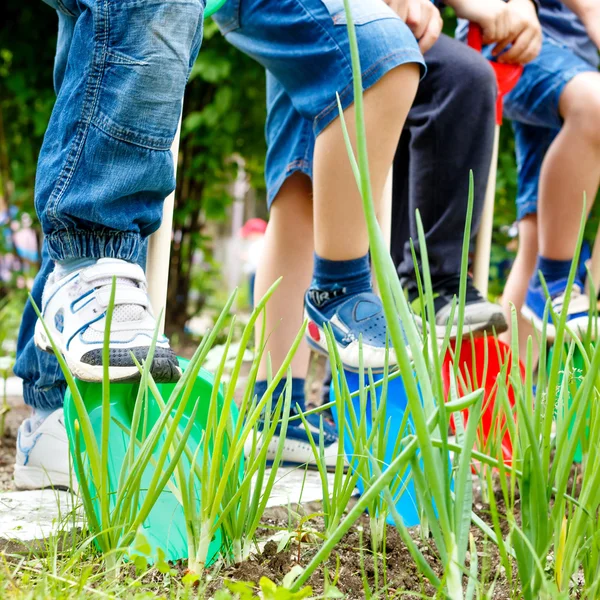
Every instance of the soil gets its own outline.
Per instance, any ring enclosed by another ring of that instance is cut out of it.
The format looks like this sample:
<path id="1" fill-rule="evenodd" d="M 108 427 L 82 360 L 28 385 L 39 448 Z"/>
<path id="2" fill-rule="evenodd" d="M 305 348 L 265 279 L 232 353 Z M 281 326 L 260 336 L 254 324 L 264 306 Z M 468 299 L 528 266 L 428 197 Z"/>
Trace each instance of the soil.
<path id="1" fill-rule="evenodd" d="M 328 581 L 333 580 L 345 599 L 365 599 L 364 581 L 368 582 L 371 591 L 379 590 L 380 597 L 425 598 L 435 598 L 435 591 L 428 582 L 419 572 L 407 548 L 394 527 L 387 527 L 385 546 L 376 558 L 372 551 L 368 517 L 364 515 L 337 545 L 327 561 L 313 575 L 308 582 L 315 596 L 323 594 L 327 573 Z M 263 576 L 279 584 L 285 575 L 296 565 L 306 566 L 315 554 L 319 545 L 316 541 L 318 535 L 323 529 L 322 519 L 318 517 L 303 524 L 300 544 L 295 537 L 284 550 L 278 551 L 278 544 L 274 541 L 267 542 L 262 553 L 245 562 L 222 569 L 211 583 L 207 591 L 211 593 L 225 586 L 227 581 L 244 581 L 257 585 Z M 478 550 L 478 563 L 480 574 L 484 569 L 489 586 L 495 580 L 492 598 L 496 600 L 511 598 L 511 591 L 501 571 L 499 557 L 496 548 L 486 541 L 482 533 L 474 527 L 472 531 Z M 443 569 L 431 539 L 422 537 L 419 528 L 413 528 L 410 534 L 430 565 L 441 579 Z M 274 530 L 289 528 L 289 518 L 287 514 L 265 519 L 263 536 L 272 535 Z M 480 516 L 486 520 L 485 507 L 478 502 Z M 308 528 L 316 532 L 311 541 Z"/>

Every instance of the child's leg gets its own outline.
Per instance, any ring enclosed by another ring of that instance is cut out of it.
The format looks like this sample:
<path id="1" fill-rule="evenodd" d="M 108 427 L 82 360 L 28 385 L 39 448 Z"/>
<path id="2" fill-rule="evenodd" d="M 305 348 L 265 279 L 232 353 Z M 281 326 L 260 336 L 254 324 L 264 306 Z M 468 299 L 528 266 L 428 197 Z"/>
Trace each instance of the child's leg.
<path id="1" fill-rule="evenodd" d="M 328 353 L 324 327 L 330 326 L 342 362 L 347 369 L 356 370 L 362 364 L 376 372 L 384 367 L 386 360 L 386 326 L 381 300 L 373 293 L 371 272 L 368 251 L 369 243 L 361 197 L 348 159 L 344 157 L 345 146 L 339 120 L 329 125 L 317 139 L 315 150 L 314 174 L 315 252 L 312 283 L 305 299 L 306 314 L 309 318 L 308 340 L 312 347 L 323 353 Z M 389 72 L 365 93 L 365 116 L 368 146 L 371 150 L 369 163 L 375 210 L 378 210 L 384 187 L 404 123 L 418 84 L 419 73 L 418 64 L 401 65 Z M 344 112 L 350 136 L 354 142 L 355 129 L 352 125 L 355 110 L 351 107 Z M 397 360 L 393 348 L 389 353 L 389 363 L 393 366 Z"/>
<path id="2" fill-rule="evenodd" d="M 589 213 L 597 194 L 600 177 L 600 73 L 581 73 L 567 84 L 560 98 L 559 110 L 564 122 L 560 132 L 548 150 L 541 170 L 539 212 L 539 237 L 540 255 L 549 259 L 561 261 L 572 260 L 579 231 L 584 192 L 586 196 L 586 209 Z"/>
<path id="3" fill-rule="evenodd" d="M 273 365 L 281 364 L 289 350 L 292 341 L 300 328 L 303 319 L 304 293 L 310 284 L 313 271 L 313 251 L 320 239 L 322 249 L 316 253 L 331 261 L 361 258 L 368 252 L 368 241 L 360 196 L 345 153 L 340 121 L 336 120 L 315 140 L 314 187 L 308 177 L 298 172 L 291 175 L 283 184 L 272 205 L 270 219 L 263 248 L 263 256 L 256 278 L 255 294 L 257 301 L 281 275 L 283 278 L 267 307 L 267 330 L 269 337 L 266 350 L 271 353 Z M 378 131 L 379 126 L 386 124 L 388 132 L 394 123 L 397 136 L 402 125 L 398 116 L 406 115 L 410 105 L 398 110 L 396 95 L 405 93 L 405 88 L 395 90 L 393 86 L 403 86 L 402 75 L 397 69 L 365 93 L 365 108 L 368 131 Z M 377 145 L 383 146 L 387 137 L 387 153 L 380 157 L 381 151 L 376 152 L 376 160 L 371 160 L 371 164 L 381 165 L 377 171 L 371 171 L 374 182 L 374 192 L 380 198 L 388 171 L 382 167 L 391 162 L 398 141 L 388 135 L 379 137 Z M 304 378 L 308 362 L 308 346 L 303 343 L 292 363 L 293 377 Z M 349 131 L 354 132 L 354 116 L 352 107 L 344 112 Z M 336 213 L 329 208 L 334 202 L 345 207 Z M 266 378 L 266 366 L 263 362 L 258 378 Z M 313 205 L 315 230 L 320 230 L 320 238 L 315 234 L 313 243 Z M 319 227 L 319 223 L 331 223 L 331 228 Z M 344 216 L 344 228 L 337 222 Z M 353 210 L 346 209 L 351 202 L 355 204 Z M 342 233 L 348 231 L 356 232 L 356 236 Z M 390 111 L 388 116 L 382 108 Z M 316 157 L 323 156 L 322 162 Z"/>
<path id="4" fill-rule="evenodd" d="M 600 91 L 600 77 L 595 68 L 564 47 L 545 41 L 539 57 L 527 65 L 517 86 L 506 99 L 505 111 L 510 118 L 519 122 L 517 129 L 517 152 L 526 158 L 518 158 L 521 172 L 529 159 L 540 168 L 539 181 L 533 168 L 527 179 L 519 172 L 519 185 L 535 188 L 536 195 L 530 199 L 533 205 L 538 201 L 538 240 L 539 254 L 535 274 L 530 281 L 523 308 L 525 315 L 537 329 L 542 329 L 546 299 L 545 292 L 537 273 L 543 273 L 556 313 L 560 314 L 575 248 L 583 204 L 583 193 L 587 192 L 589 209 L 597 192 L 600 178 L 600 103 L 597 98 Z M 568 324 L 573 330 L 586 331 L 590 322 L 588 318 L 589 301 L 583 293 L 583 283 L 576 279 L 568 310 Z M 556 333 L 554 322 L 548 322 L 547 337 L 551 341 Z M 538 143 L 543 136 L 545 131 L 545 143 Z"/>
<path id="5" fill-rule="evenodd" d="M 474 172 L 474 195 L 472 234 L 477 232 L 483 208 L 492 153 L 495 127 L 496 80 L 489 62 L 479 53 L 458 41 L 442 35 L 425 56 L 429 72 L 420 86 L 394 161 L 394 174 L 392 255 L 410 302 L 415 302 L 415 318 L 418 324 L 424 325 L 418 306 L 418 289 L 410 243 L 411 237 L 419 260 L 420 254 L 415 213 L 419 211 L 423 226 L 433 287 L 436 332 L 440 337 L 445 335 L 450 315 L 453 298 L 459 294 L 463 240 L 469 192 L 469 169 Z M 500 307 L 483 298 L 468 276 L 463 331 L 465 336 L 504 331 L 506 327 Z M 451 335 L 455 338 L 458 315 L 455 314 Z"/>
<path id="6" fill-rule="evenodd" d="M 315 251 L 318 256 L 334 262 L 360 258 L 367 254 L 369 245 L 361 197 L 348 159 L 340 119 L 332 123 L 317 137 L 314 156 L 314 199 Z M 380 201 L 402 128 L 415 96 L 420 74 L 418 64 L 408 64 L 396 68 L 388 73 L 365 93 L 364 100 L 371 180 L 375 203 Z M 345 110 L 344 115 L 351 138 L 355 141 L 354 105 Z"/>
<path id="7" fill-rule="evenodd" d="M 504 288 L 501 302 L 505 317 L 509 327 L 508 331 L 498 337 L 504 342 L 510 345 L 512 338 L 512 325 L 511 304 L 515 306 L 517 318 L 519 341 L 519 354 L 522 359 L 526 356 L 527 340 L 529 336 L 534 337 L 531 323 L 520 314 L 522 309 L 530 280 L 534 273 L 537 262 L 538 240 L 537 215 L 533 213 L 526 216 L 519 221 L 519 244 L 517 254 Z M 537 345 L 534 343 L 534 351 L 537 351 Z"/>
<path id="8" fill-rule="evenodd" d="M 297 172 L 288 178 L 281 188 L 271 208 L 269 224 L 265 235 L 261 262 L 257 269 L 255 285 L 255 297 L 258 302 L 277 279 L 283 276 L 278 287 L 267 305 L 266 318 L 267 345 L 266 352 L 270 353 L 275 370 L 283 362 L 302 324 L 303 318 L 304 294 L 310 283 L 312 271 L 313 250 L 312 186 L 309 177 Z M 292 362 L 292 376 L 302 380 L 306 375 L 309 357 L 309 346 L 303 341 Z M 259 381 L 267 378 L 266 361 L 263 361 L 258 376 Z M 259 321 L 257 328 L 257 341 L 262 325 Z"/>
<path id="9" fill-rule="evenodd" d="M 368 243 L 361 199 L 350 165 L 343 139 L 336 98 L 339 92 L 349 130 L 354 132 L 353 87 L 349 44 L 343 7 L 340 3 L 316 0 L 246 1 L 226 4 L 216 16 L 216 21 L 231 43 L 257 59 L 268 70 L 267 183 L 270 202 L 276 197 L 285 212 L 287 196 L 279 194 L 283 181 L 298 170 L 313 178 L 315 217 L 315 263 L 310 297 L 315 308 L 310 315 L 313 344 L 323 352 L 325 344 L 324 328 L 326 322 L 334 322 L 335 335 L 339 345 L 351 346 L 350 359 L 358 363 L 358 336 L 362 334 L 368 357 L 372 345 L 376 360 L 365 365 L 383 367 L 385 352 L 385 327 L 380 302 L 371 292 L 371 276 L 368 257 Z M 411 63 L 423 63 L 415 38 L 393 11 L 380 0 L 351 0 L 352 13 L 356 22 L 363 77 L 371 172 L 375 199 L 381 195 L 405 117 L 417 87 L 420 68 Z M 295 273 L 277 272 L 262 280 L 263 284 L 276 276 L 296 277 Z M 351 316 L 341 315 L 342 300 L 350 300 L 360 307 L 348 304 L 344 310 Z M 287 350 L 291 342 L 281 346 Z"/>
<path id="10" fill-rule="evenodd" d="M 86 381 L 101 381 L 105 315 L 112 279 L 116 275 L 115 308 L 111 327 L 109 376 L 112 381 L 139 379 L 139 372 L 130 354 L 142 362 L 147 356 L 156 325 L 147 294 L 145 273 L 137 264 L 146 238 L 160 226 L 164 198 L 175 188 L 173 159 L 170 148 L 178 126 L 186 81 L 200 46 L 204 4 L 198 0 L 169 0 L 159 3 L 107 3 L 96 0 L 66 0 L 58 6 L 61 26 L 55 73 L 58 95 L 41 150 L 37 169 L 35 202 L 50 257 L 56 267 L 45 283 L 41 307 L 50 334 L 73 374 Z M 150 370 L 156 381 L 175 381 L 181 371 L 166 338 L 160 337 Z M 38 321 L 33 338 L 38 349 L 49 351 L 53 348 L 43 326 Z"/>
<path id="11" fill-rule="evenodd" d="M 537 214 L 540 172 L 546 153 L 558 133 L 556 129 L 534 126 L 514 121 L 512 125 L 514 130 L 518 172 L 517 217 L 519 221 L 519 243 L 516 257 L 502 295 L 502 305 L 506 319 L 511 329 L 499 338 L 506 343 L 511 344 L 512 329 L 510 304 L 514 304 L 517 312 L 520 356 L 525 356 L 527 338 L 534 333 L 530 320 L 524 318 L 521 314 L 530 280 L 536 270 L 538 251 L 538 219 Z M 537 353 L 537 345 L 533 349 Z"/>
<path id="12" fill-rule="evenodd" d="M 150 310 L 143 271 L 136 263 L 144 249 L 145 238 L 159 227 L 164 199 L 174 188 L 173 159 L 170 150 L 180 115 L 186 80 L 200 45 L 204 4 L 199 0 L 167 1 L 156 3 L 65 0 L 59 3 L 59 36 L 55 67 L 57 99 L 39 156 L 35 195 L 36 207 L 45 237 L 43 265 L 33 288 L 35 301 L 42 310 L 49 330 L 75 376 L 101 382 L 105 313 L 114 275 L 117 279 L 115 309 L 111 328 L 109 376 L 112 380 L 140 377 L 131 355 L 145 361 L 157 322 Z M 69 485 L 68 445 L 61 412 L 64 383 L 56 359 L 39 351 L 50 349 L 49 341 L 29 302 L 23 316 L 15 372 L 24 379 L 24 399 L 34 410 L 34 416 L 22 424 L 19 433 L 15 486 L 26 488 Z M 166 338 L 159 339 L 151 368 L 156 381 L 171 381 L 179 377 L 180 369 Z"/>

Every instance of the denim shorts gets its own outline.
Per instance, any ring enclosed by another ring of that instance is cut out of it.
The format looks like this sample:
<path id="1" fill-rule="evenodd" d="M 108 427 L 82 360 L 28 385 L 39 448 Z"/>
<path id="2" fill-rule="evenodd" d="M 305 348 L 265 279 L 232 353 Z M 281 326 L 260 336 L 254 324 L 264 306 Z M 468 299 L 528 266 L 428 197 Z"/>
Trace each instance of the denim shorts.
<path id="1" fill-rule="evenodd" d="M 353 101 L 351 60 L 343 0 L 229 0 L 213 17 L 230 43 L 259 62 L 267 71 L 267 112 L 266 136 L 268 148 L 266 162 L 267 199 L 270 206 L 285 180 L 297 170 L 311 177 L 315 137 L 338 116 L 336 92 L 340 95 L 342 106 L 346 109 Z M 356 27 L 364 88 L 368 89 L 390 70 L 405 63 L 416 63 L 426 68 L 415 38 L 403 21 L 381 0 L 349 0 Z"/>
<path id="2" fill-rule="evenodd" d="M 588 72 L 597 72 L 596 68 L 564 46 L 545 35 L 540 55 L 533 61 L 525 66 L 522 76 L 514 90 L 504 99 L 504 116 L 511 119 L 514 131 L 518 170 L 517 216 L 519 220 L 530 214 L 537 213 L 538 190 L 540 171 L 545 154 L 562 127 L 562 120 L 559 110 L 560 97 L 566 85 L 578 74 Z"/>

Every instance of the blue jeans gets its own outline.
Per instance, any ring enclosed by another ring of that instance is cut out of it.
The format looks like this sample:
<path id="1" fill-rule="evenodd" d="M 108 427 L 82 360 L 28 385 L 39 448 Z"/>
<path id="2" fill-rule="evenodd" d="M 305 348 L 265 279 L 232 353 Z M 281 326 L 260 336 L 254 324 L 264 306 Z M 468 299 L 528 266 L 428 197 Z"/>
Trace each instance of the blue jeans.
<path id="1" fill-rule="evenodd" d="M 42 267 L 35 282 L 32 295 L 39 307 L 45 282 L 53 267 L 53 262 L 76 258 L 117 258 L 138 262 L 146 238 L 160 226 L 164 198 L 176 187 L 171 149 L 181 112 L 185 84 L 200 47 L 205 0 L 44 0 L 58 11 L 59 31 L 54 75 L 57 98 L 40 153 L 36 181 L 35 204 L 45 237 Z M 15 373 L 23 379 L 25 403 L 40 408 L 62 407 L 65 386 L 55 358 L 36 349 L 32 339 L 36 316 L 29 303 L 25 310 L 19 337 Z"/>
<path id="2" fill-rule="evenodd" d="M 518 219 L 537 212 L 539 178 L 542 164 L 547 151 L 562 127 L 562 120 L 559 109 L 560 98 L 566 85 L 578 74 L 586 72 L 597 72 L 597 68 L 588 63 L 567 47 L 545 35 L 541 52 L 535 60 L 525 66 L 522 76 L 514 90 L 504 99 L 504 116 L 511 119 L 515 135 L 515 140 L 518 169 L 518 182 L 517 213 Z"/>
<path id="3" fill-rule="evenodd" d="M 213 18 L 230 43 L 259 62 L 267 71 L 267 114 L 266 135 L 268 148 L 265 173 L 269 206 L 273 202 L 285 180 L 294 172 L 301 172 L 311 177 L 315 139 L 331 122 L 338 118 L 337 91 L 344 109 L 353 102 L 351 62 L 343 0 L 229 0 Z M 424 61 L 415 38 L 403 21 L 381 0 L 349 0 L 357 34 L 364 88 L 368 89 L 393 68 L 406 63 L 418 63 L 425 69 Z"/>

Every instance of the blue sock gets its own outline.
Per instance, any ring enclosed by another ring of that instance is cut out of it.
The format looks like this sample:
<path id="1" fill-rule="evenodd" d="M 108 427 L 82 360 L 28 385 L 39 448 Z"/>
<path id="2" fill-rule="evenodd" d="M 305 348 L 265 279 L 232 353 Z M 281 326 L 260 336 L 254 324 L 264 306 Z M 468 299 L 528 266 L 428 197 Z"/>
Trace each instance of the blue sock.
<path id="1" fill-rule="evenodd" d="M 347 296 L 372 291 L 372 282 L 369 255 L 368 253 L 364 256 L 357 259 L 341 261 L 334 261 L 322 258 L 315 254 L 314 259 L 313 279 L 309 292 L 310 301 L 324 313 L 334 310 Z"/>
<path id="2" fill-rule="evenodd" d="M 568 278 L 571 268 L 572 260 L 559 260 L 549 259 L 539 255 L 536 267 L 534 282 L 538 285 L 542 285 L 539 278 L 539 270 L 543 275 L 548 285 L 556 281 Z"/>
<path id="3" fill-rule="evenodd" d="M 61 261 L 56 261 L 56 274 L 58 278 L 62 278 L 77 270 L 90 266 L 96 262 L 96 259 L 90 258 L 74 258 Z"/>
<path id="4" fill-rule="evenodd" d="M 41 424 L 45 421 L 47 417 L 57 410 L 57 408 L 33 408 L 32 416 L 30 420 L 31 430 L 34 431 L 38 429 Z"/>
<path id="5" fill-rule="evenodd" d="M 301 410 L 305 411 L 305 395 L 304 391 L 305 385 L 305 379 L 301 378 L 292 378 L 292 385 L 291 414 L 297 414 L 296 405 L 299 405 Z M 268 385 L 267 380 L 257 380 L 255 384 L 254 391 L 259 399 L 263 396 L 267 389 Z M 284 390 L 286 384 L 286 380 L 282 380 L 278 385 L 273 395 L 273 406 L 276 404 Z M 298 425 L 302 421 L 295 421 L 289 424 L 291 425 Z"/>

